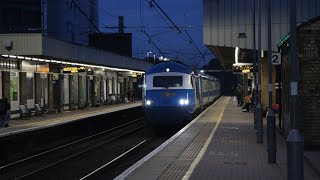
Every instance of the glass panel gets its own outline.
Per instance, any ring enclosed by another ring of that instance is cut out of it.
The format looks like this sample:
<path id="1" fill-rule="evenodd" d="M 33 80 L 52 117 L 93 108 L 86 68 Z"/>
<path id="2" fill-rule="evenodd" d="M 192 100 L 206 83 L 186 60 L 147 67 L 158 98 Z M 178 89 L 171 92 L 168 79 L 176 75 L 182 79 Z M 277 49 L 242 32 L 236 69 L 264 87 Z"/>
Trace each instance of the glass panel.
<path id="1" fill-rule="evenodd" d="M 154 76 L 153 81 L 153 87 L 167 87 L 165 88 L 172 87 L 181 87 L 183 82 L 183 77 L 181 76 Z"/>

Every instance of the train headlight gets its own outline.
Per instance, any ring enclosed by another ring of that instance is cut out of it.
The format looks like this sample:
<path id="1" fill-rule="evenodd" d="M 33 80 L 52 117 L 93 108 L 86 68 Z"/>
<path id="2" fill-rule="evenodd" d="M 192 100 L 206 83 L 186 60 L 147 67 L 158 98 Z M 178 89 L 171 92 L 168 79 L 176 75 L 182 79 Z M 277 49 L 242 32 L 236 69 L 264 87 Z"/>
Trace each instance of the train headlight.
<path id="1" fill-rule="evenodd" d="M 187 105 L 189 104 L 189 100 L 187 99 L 185 99 L 184 104 Z"/>
<path id="2" fill-rule="evenodd" d="M 187 99 L 180 99 L 179 104 L 182 105 L 188 105 L 189 104 L 189 100 Z"/>
<path id="3" fill-rule="evenodd" d="M 148 106 L 151 105 L 151 101 L 149 100 L 147 100 L 146 102 L 146 106 L 147 104 Z"/>
<path id="4" fill-rule="evenodd" d="M 184 105 L 184 99 L 180 99 L 179 103 L 181 104 L 179 105 Z"/>

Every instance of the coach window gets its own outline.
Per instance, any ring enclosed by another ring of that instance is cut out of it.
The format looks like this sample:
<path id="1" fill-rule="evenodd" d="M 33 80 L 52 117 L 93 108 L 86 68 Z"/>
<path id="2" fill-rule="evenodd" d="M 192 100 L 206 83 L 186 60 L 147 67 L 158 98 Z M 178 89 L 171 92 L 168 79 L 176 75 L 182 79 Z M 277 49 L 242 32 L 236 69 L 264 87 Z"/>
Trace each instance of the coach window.
<path id="1" fill-rule="evenodd" d="M 166 87 L 164 88 L 173 87 L 182 87 L 183 79 L 183 77 L 181 76 L 154 76 L 153 81 L 153 87 Z"/>
<path id="2" fill-rule="evenodd" d="M 193 85 L 194 82 L 194 79 L 192 75 L 190 78 L 191 82 L 191 86 L 194 87 L 194 83 Z"/>

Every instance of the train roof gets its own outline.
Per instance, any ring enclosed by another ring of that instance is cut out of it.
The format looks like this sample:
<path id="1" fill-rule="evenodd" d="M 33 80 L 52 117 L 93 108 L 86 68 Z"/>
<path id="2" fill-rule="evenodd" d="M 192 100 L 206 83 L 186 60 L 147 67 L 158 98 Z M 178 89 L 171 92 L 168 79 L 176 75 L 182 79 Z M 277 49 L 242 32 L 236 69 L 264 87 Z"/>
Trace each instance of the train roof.
<path id="1" fill-rule="evenodd" d="M 206 79 L 209 79 L 215 81 L 220 81 L 216 77 L 208 75 L 209 74 L 202 73 L 196 70 L 193 70 L 192 68 L 185 64 L 179 61 L 166 61 L 157 64 L 151 67 L 146 73 L 146 75 L 157 73 L 167 72 L 167 68 L 169 68 L 170 72 L 178 72 L 188 74 L 193 74 L 197 76 L 200 76 Z"/>
<path id="2" fill-rule="evenodd" d="M 220 82 L 219 79 L 213 76 L 207 75 L 209 74 L 201 73 L 199 75 L 204 78 L 207 79 L 217 82 Z"/>
<path id="3" fill-rule="evenodd" d="M 182 63 L 173 61 L 168 61 L 166 62 L 162 62 L 151 67 L 146 73 L 146 75 L 151 74 L 164 72 L 168 72 L 167 71 L 168 68 L 170 72 L 178 72 L 182 73 L 191 74 L 193 71 L 190 67 Z"/>

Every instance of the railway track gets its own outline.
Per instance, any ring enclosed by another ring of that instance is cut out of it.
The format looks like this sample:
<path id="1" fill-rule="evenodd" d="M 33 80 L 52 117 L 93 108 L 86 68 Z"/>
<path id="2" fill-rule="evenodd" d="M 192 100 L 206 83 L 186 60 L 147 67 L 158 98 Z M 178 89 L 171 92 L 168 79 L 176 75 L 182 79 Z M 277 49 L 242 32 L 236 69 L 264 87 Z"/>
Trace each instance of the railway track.
<path id="1" fill-rule="evenodd" d="M 124 158 L 134 153 L 134 151 L 136 151 L 140 149 L 145 146 L 145 144 L 151 139 L 145 139 L 130 149 L 125 152 L 121 154 L 117 157 L 113 159 L 105 164 L 99 167 L 93 171 L 84 176 L 80 178 L 80 180 L 91 179 L 96 179 L 97 177 L 101 177 L 104 172 L 114 164 L 118 163 L 120 161 Z"/>
<path id="2" fill-rule="evenodd" d="M 102 165 L 101 166 L 94 169 L 89 173 L 79 178 L 81 180 L 110 180 L 115 178 L 116 177 L 132 165 L 147 155 L 161 144 L 167 140 L 167 138 L 161 138 L 154 137 L 147 139 L 143 140 L 139 143 L 138 143 L 130 149 L 123 153 L 118 155 L 118 156 Z"/>
<path id="3" fill-rule="evenodd" d="M 122 125 L 113 128 L 79 140 L 64 145 L 26 158 L 20 160 L 0 167 L 0 173 L 1 179 L 79 179 L 87 175 L 106 164 L 110 165 L 123 157 L 130 152 L 134 151 L 134 149 L 148 142 L 149 138 L 144 135 L 146 130 L 143 118 L 139 118 Z"/>

